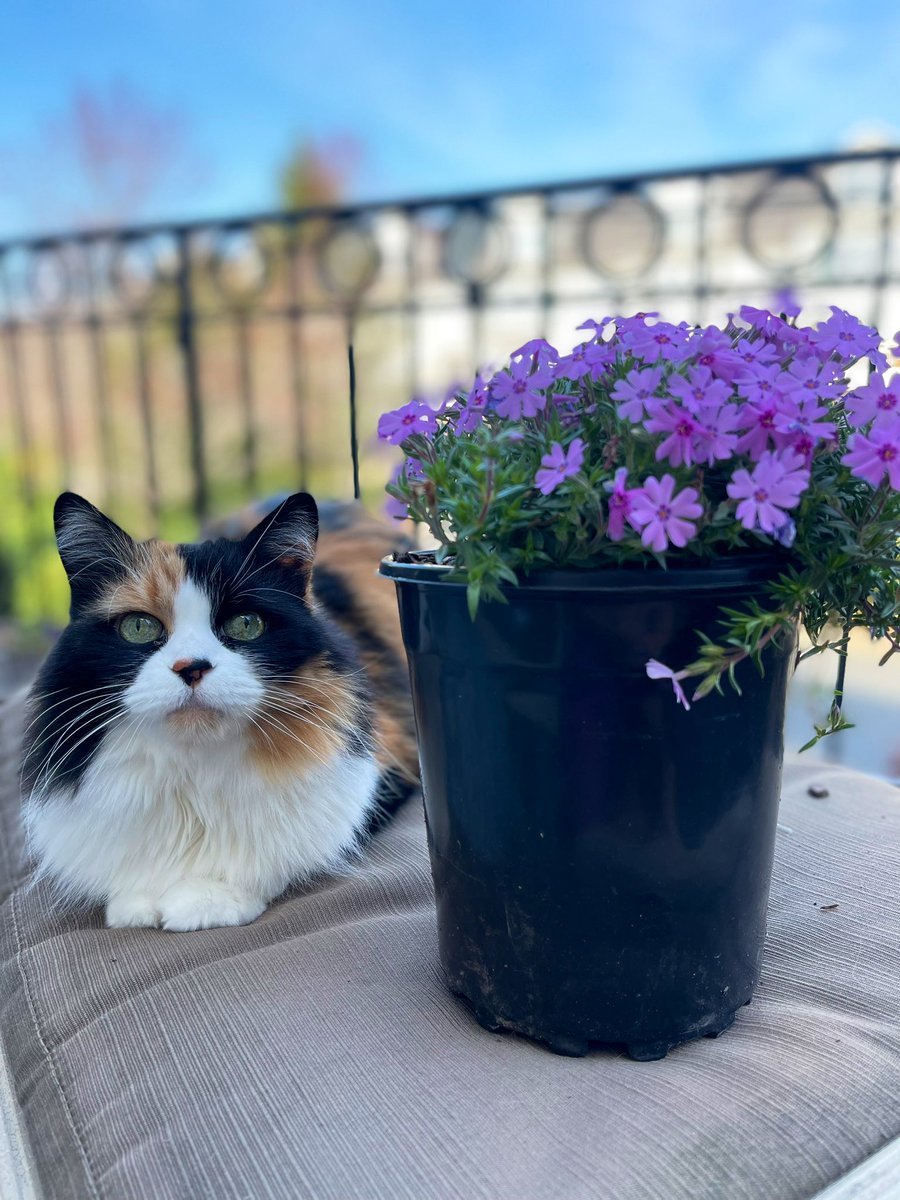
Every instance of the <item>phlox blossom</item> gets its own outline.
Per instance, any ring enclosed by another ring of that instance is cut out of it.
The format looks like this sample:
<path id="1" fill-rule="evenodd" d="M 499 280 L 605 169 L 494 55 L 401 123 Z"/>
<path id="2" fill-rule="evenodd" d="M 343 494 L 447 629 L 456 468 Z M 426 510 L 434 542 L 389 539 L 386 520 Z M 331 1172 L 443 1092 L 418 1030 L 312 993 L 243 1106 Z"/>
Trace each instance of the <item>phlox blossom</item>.
<path id="1" fill-rule="evenodd" d="M 726 489 L 729 496 L 739 501 L 736 511 L 736 517 L 746 529 L 758 529 L 772 535 L 784 525 L 787 517 L 786 510 L 796 507 L 802 494 L 809 486 L 810 474 L 802 458 L 790 452 L 780 455 L 767 450 L 755 466 L 752 473 L 743 468 L 736 471 Z"/>

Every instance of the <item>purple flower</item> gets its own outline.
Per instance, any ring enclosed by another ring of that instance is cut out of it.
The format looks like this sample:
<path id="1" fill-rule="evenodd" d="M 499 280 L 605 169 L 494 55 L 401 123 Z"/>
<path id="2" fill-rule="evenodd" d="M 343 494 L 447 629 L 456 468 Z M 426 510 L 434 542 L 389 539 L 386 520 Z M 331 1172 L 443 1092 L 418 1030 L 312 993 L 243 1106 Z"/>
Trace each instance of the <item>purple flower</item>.
<path id="1" fill-rule="evenodd" d="M 881 370 L 887 369 L 887 361 L 879 349 L 881 339 L 877 329 L 865 326 L 858 318 L 832 304 L 832 316 L 826 321 L 821 323 L 810 335 L 810 343 L 821 358 L 828 359 L 835 353 L 843 360 L 854 360 L 866 356 Z"/>
<path id="2" fill-rule="evenodd" d="M 762 339 L 753 341 L 748 338 L 741 338 L 735 343 L 733 350 L 744 367 L 753 367 L 770 363 L 777 358 L 777 351 L 774 346 Z"/>
<path id="3" fill-rule="evenodd" d="M 867 436 L 860 433 L 853 434 L 848 441 L 848 451 L 843 458 L 844 465 L 850 467 L 852 474 L 864 479 L 874 487 L 878 487 L 886 473 L 892 489 L 900 491 L 900 417 L 896 416 L 882 424 L 876 424 Z"/>
<path id="4" fill-rule="evenodd" d="M 794 406 L 789 411 L 799 412 L 798 406 L 793 402 L 781 401 L 781 406 L 773 400 L 767 403 L 746 403 L 740 410 L 740 421 L 738 427 L 745 431 L 737 441 L 736 452 L 740 454 L 747 453 L 754 461 L 759 460 L 774 439 L 776 428 L 776 421 L 780 414 L 790 404 Z"/>
<path id="5" fill-rule="evenodd" d="M 579 330 L 594 330 L 596 337 L 602 337 L 605 327 L 617 319 L 612 316 L 606 316 L 599 322 L 593 319 L 587 319 L 576 328 Z"/>
<path id="6" fill-rule="evenodd" d="M 727 400 L 730 390 L 727 384 L 719 379 L 715 379 L 709 366 L 699 365 L 690 369 L 686 378 L 676 374 L 671 375 L 668 380 L 668 389 L 674 396 L 678 397 L 687 409 L 696 415 L 703 406 L 721 406 Z"/>
<path id="7" fill-rule="evenodd" d="M 633 493 L 632 508 L 627 518 L 634 528 L 642 530 L 642 543 L 658 552 L 665 551 L 669 543 L 681 549 L 696 533 L 696 528 L 692 521 L 702 516 L 703 510 L 701 505 L 697 503 L 698 493 L 694 488 L 686 488 L 674 495 L 675 478 L 667 473 L 661 480 L 651 477 L 646 480 L 641 488 Z"/>
<path id="8" fill-rule="evenodd" d="M 801 399 L 814 399 L 835 400 L 843 393 L 843 387 L 836 379 L 834 364 L 822 363 L 815 357 L 795 358 L 781 375 L 779 381 L 779 387 L 784 395 Z"/>
<path id="9" fill-rule="evenodd" d="M 535 484 L 543 495 L 549 495 L 566 479 L 578 473 L 583 465 L 584 455 L 584 441 L 580 438 L 575 438 L 569 446 L 568 452 L 565 452 L 559 443 L 553 443 L 551 452 L 541 459 L 542 467 L 536 474 Z"/>
<path id="10" fill-rule="evenodd" d="M 796 524 L 791 517 L 787 517 L 782 525 L 773 534 L 774 539 L 784 547 L 789 548 L 793 546 L 796 538 L 797 529 Z"/>
<path id="11" fill-rule="evenodd" d="M 739 317 L 765 337 L 773 340 L 779 337 L 782 333 L 785 323 L 782 319 L 767 309 L 760 309 L 744 304 L 739 311 Z"/>
<path id="12" fill-rule="evenodd" d="M 895 344 L 890 349 L 891 356 L 896 359 L 900 359 L 900 329 L 893 335 Z"/>
<path id="13" fill-rule="evenodd" d="M 730 402 L 720 406 L 704 406 L 696 414 L 699 427 L 694 446 L 698 459 L 702 458 L 710 465 L 717 461 L 725 460 L 733 456 L 738 441 L 737 430 L 741 423 L 741 409 Z"/>
<path id="14" fill-rule="evenodd" d="M 786 510 L 796 507 L 800 496 L 809 486 L 810 474 L 803 461 L 798 455 L 788 452 L 780 456 L 766 451 L 751 473 L 744 469 L 736 471 L 726 489 L 729 496 L 739 501 L 735 515 L 746 529 L 758 529 L 772 535 L 785 524 Z"/>
<path id="15" fill-rule="evenodd" d="M 500 372 L 491 382 L 491 391 L 498 415 L 518 421 L 522 416 L 533 417 L 546 406 L 546 396 L 540 393 L 552 380 L 552 372 L 542 365 L 532 372 L 530 360 L 523 358 L 510 364 L 509 371 Z"/>
<path id="16" fill-rule="evenodd" d="M 683 323 L 678 327 L 662 321 L 650 326 L 641 321 L 630 319 L 620 325 L 620 339 L 623 345 L 633 356 L 641 358 L 649 363 L 656 363 L 660 358 L 670 361 L 679 361 L 684 357 L 689 337 L 688 327 Z"/>
<path id="17" fill-rule="evenodd" d="M 472 388 L 464 398 L 464 407 L 460 410 L 456 425 L 458 433 L 470 433 L 480 426 L 490 399 L 490 387 L 479 372 L 476 377 Z"/>
<path id="18" fill-rule="evenodd" d="M 651 400 L 661 383 L 663 372 L 663 367 L 651 367 L 641 370 L 636 368 L 629 371 L 624 379 L 618 380 L 610 394 L 611 398 L 619 404 L 618 415 L 634 423 L 642 421 Z"/>
<path id="19" fill-rule="evenodd" d="M 883 374 L 873 374 L 870 378 L 868 384 L 851 392 L 848 397 L 847 408 L 853 419 L 853 424 L 860 426 L 865 425 L 876 419 L 888 418 L 896 414 L 900 414 L 900 375 L 894 375 L 888 384 L 884 383 Z"/>
<path id="20" fill-rule="evenodd" d="M 701 427 L 693 415 L 686 410 L 677 406 L 659 403 L 651 407 L 651 416 L 643 423 L 649 432 L 664 432 L 669 434 L 656 450 L 656 461 L 667 459 L 671 466 L 691 465 L 695 462 L 696 440 L 701 433 Z"/>
<path id="21" fill-rule="evenodd" d="M 612 342 L 598 341 L 588 345 L 585 355 L 585 360 L 591 369 L 591 375 L 594 380 L 601 378 L 616 361 L 617 354 L 616 349 Z"/>
<path id="22" fill-rule="evenodd" d="M 610 493 L 608 502 L 609 510 L 607 531 L 611 540 L 618 541 L 624 536 L 626 519 L 629 515 L 632 505 L 632 498 L 638 493 L 626 489 L 625 484 L 628 473 L 628 469 L 623 467 L 616 470 L 614 481 L 603 484 L 604 488 Z"/>
<path id="23" fill-rule="evenodd" d="M 392 519 L 401 520 L 407 519 L 409 515 L 406 503 L 391 495 L 387 495 L 384 502 L 383 507 L 384 515 Z"/>
<path id="24" fill-rule="evenodd" d="M 681 704 L 686 711 L 690 711 L 690 704 L 685 694 L 680 681 L 688 676 L 686 671 L 676 672 L 655 659 L 650 659 L 645 665 L 646 674 L 651 680 L 664 679 L 671 680 L 677 702 Z"/>
<path id="25" fill-rule="evenodd" d="M 821 420 L 829 414 L 829 409 L 819 404 L 814 396 L 805 396 L 795 393 L 793 398 L 785 398 L 774 419 L 775 427 L 773 437 L 778 450 L 792 449 L 809 465 L 818 441 L 832 439 L 835 435 L 835 427 L 831 422 Z"/>
<path id="26" fill-rule="evenodd" d="M 779 364 L 770 364 L 754 363 L 736 377 L 735 383 L 740 394 L 749 401 L 764 404 L 777 400 L 782 394 L 779 386 L 782 373 Z"/>
<path id="27" fill-rule="evenodd" d="M 784 286 L 777 289 L 773 298 L 772 308 L 776 312 L 782 314 L 789 319 L 798 317 L 802 309 L 796 294 L 790 286 Z"/>
<path id="28" fill-rule="evenodd" d="M 377 432 L 379 438 L 392 444 L 399 444 L 412 434 L 432 434 L 437 428 L 436 413 L 426 404 L 413 400 L 406 405 L 396 410 L 383 414 L 379 419 Z"/>
<path id="29" fill-rule="evenodd" d="M 591 372 L 591 363 L 588 359 L 587 354 L 593 347 L 586 343 L 582 343 L 574 348 L 571 354 L 560 359 L 554 372 L 556 379 L 566 379 L 577 381 Z"/>
<path id="30" fill-rule="evenodd" d="M 543 338 L 537 338 L 529 341 L 510 354 L 511 359 L 528 358 L 531 362 L 545 365 L 558 363 L 560 357 L 557 349 Z"/>
<path id="31" fill-rule="evenodd" d="M 695 332 L 691 340 L 691 350 L 696 359 L 698 366 L 706 366 L 718 377 L 730 383 L 741 370 L 745 364 L 732 347 L 732 340 L 726 333 L 713 326 Z"/>

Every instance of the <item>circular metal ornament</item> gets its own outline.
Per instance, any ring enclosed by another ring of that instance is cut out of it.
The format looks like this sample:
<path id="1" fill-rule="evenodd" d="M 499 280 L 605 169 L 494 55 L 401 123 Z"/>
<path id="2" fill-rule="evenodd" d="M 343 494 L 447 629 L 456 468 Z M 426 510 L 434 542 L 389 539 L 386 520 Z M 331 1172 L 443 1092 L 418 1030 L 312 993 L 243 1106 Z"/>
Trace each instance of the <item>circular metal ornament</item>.
<path id="1" fill-rule="evenodd" d="M 64 307 L 69 294 L 70 286 L 69 272 L 63 256 L 63 248 L 55 244 L 48 244 L 35 249 L 31 255 L 28 266 L 28 296 L 41 312 L 57 312 Z"/>
<path id="2" fill-rule="evenodd" d="M 130 238 L 120 242 L 114 251 L 110 269 L 110 278 L 118 298 L 128 311 L 140 312 L 147 308 L 159 293 L 159 289 L 172 283 L 177 271 L 177 251 L 171 239 L 162 234 L 151 238 Z"/>
<path id="3" fill-rule="evenodd" d="M 478 207 L 469 206 L 456 209 L 452 220 L 443 234 L 442 263 L 445 274 L 470 286 L 485 287 L 497 281 L 507 270 L 509 263 L 509 239 L 507 226 L 500 218 Z"/>
<path id="4" fill-rule="evenodd" d="M 376 279 L 382 264 L 382 255 L 376 240 L 370 229 L 355 221 L 345 220 L 333 224 L 318 244 L 316 250 L 316 265 L 321 282 L 328 292 L 345 304 L 351 304 L 369 289 Z"/>
<path id="5" fill-rule="evenodd" d="M 260 296 L 270 279 L 272 270 L 271 251 L 252 229 L 245 226 L 235 226 L 221 230 L 214 242 L 211 259 L 211 273 L 215 286 L 226 303 L 238 307 L 248 304 Z"/>
<path id="6" fill-rule="evenodd" d="M 646 196 L 633 191 L 619 191 L 585 215 L 582 231 L 581 246 L 584 259 L 597 274 L 613 280 L 636 279 L 646 274 L 659 259 L 665 240 L 666 224 L 663 214 L 657 205 Z"/>
<path id="7" fill-rule="evenodd" d="M 838 226 L 838 208 L 836 200 L 824 181 L 804 171 L 781 173 L 770 179 L 747 205 L 742 218 L 742 241 L 749 255 L 764 267 L 792 270 L 809 265 L 823 255 L 834 242 Z"/>

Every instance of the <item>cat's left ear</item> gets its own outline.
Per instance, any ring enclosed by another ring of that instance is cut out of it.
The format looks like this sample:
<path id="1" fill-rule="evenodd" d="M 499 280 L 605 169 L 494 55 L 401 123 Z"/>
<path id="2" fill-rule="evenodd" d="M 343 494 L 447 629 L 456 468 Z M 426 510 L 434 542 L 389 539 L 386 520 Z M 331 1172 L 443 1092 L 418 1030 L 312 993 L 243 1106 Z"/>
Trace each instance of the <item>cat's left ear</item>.
<path id="1" fill-rule="evenodd" d="M 246 553 L 254 558 L 260 566 L 276 562 L 285 567 L 308 573 L 314 558 L 319 526 L 317 506 L 312 496 L 306 493 L 296 493 L 283 500 L 255 526 L 243 541 Z"/>
<path id="2" fill-rule="evenodd" d="M 59 553 L 71 585 L 73 607 L 92 601 L 113 581 L 121 577 L 133 563 L 136 550 L 134 540 L 113 521 L 82 497 L 69 491 L 59 496 L 54 507 L 54 525 Z"/>

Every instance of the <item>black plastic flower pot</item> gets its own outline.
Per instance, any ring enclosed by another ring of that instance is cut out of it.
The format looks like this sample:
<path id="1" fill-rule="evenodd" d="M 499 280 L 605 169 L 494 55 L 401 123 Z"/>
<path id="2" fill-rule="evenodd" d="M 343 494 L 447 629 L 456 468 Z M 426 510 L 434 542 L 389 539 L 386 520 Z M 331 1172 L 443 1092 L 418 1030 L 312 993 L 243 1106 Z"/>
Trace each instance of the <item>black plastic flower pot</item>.
<path id="1" fill-rule="evenodd" d="M 677 668 L 696 657 L 699 630 L 714 634 L 721 607 L 759 596 L 778 569 L 770 562 L 735 562 L 712 567 L 543 572 L 509 591 L 509 604 L 482 603 L 473 622 L 468 615 L 465 584 L 448 579 L 444 566 L 384 561 L 380 571 L 396 583 L 416 716 L 442 964 L 451 990 L 464 998 L 485 1028 L 515 1030 L 566 1054 L 584 1054 L 590 1041 L 623 1044 L 634 1059 L 657 1059 L 683 1040 L 722 1033 L 753 994 L 760 968 L 780 790 L 785 696 L 794 653 L 793 638 L 773 641 L 763 653 L 764 676 L 748 661 L 739 666 L 740 696 L 727 686 L 684 711 L 666 680 L 648 680 L 644 664 L 652 657 Z"/>

